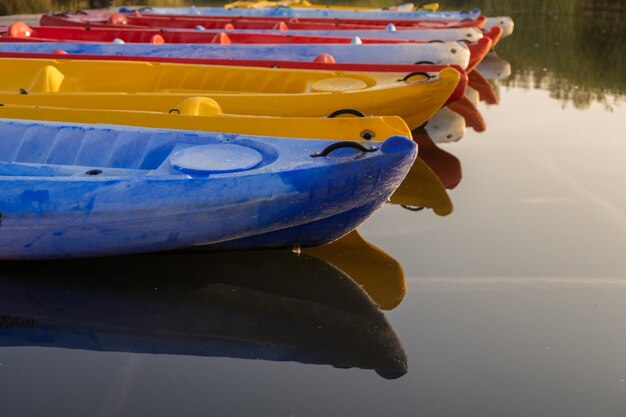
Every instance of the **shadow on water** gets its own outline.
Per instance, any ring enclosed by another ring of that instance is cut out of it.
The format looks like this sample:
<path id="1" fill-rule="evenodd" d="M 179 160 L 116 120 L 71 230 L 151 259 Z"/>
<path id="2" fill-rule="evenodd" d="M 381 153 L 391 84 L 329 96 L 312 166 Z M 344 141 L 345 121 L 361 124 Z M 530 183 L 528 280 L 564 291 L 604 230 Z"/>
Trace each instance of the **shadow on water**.
<path id="1" fill-rule="evenodd" d="M 0 274 L 0 346 L 32 346 L 109 351 L 291 361 L 309 364 L 329 364 L 339 368 L 373 369 L 384 378 L 397 378 L 407 373 L 407 360 L 399 340 L 373 299 L 383 300 L 391 309 L 404 297 L 404 277 L 398 264 L 400 275 L 388 281 L 389 265 L 397 262 L 376 248 L 353 236 L 350 245 L 354 256 L 367 257 L 372 266 L 351 271 L 364 282 L 372 297 L 336 265 L 342 265 L 342 259 L 324 260 L 324 253 L 342 252 L 340 247 L 314 250 L 316 256 L 285 251 L 243 252 L 199 254 L 160 254 L 67 262 L 5 263 Z"/>

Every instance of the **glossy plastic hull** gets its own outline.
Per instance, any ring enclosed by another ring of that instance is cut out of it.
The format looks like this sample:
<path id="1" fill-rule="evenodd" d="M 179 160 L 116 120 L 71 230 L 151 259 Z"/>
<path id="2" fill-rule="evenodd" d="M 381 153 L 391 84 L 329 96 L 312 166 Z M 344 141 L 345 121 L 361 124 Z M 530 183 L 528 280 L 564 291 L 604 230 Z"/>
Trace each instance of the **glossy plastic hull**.
<path id="1" fill-rule="evenodd" d="M 296 227 L 367 206 L 370 214 L 384 203 L 405 176 L 416 155 L 416 147 L 412 140 L 399 136 L 391 137 L 373 152 L 340 149 L 326 156 L 311 156 L 333 142 L 279 139 L 218 134 L 143 129 L 115 126 L 93 126 L 10 120 L 2 120 L 0 155 L 0 208 L 3 232 L 0 236 L 0 259 L 34 259 L 103 256 L 169 250 L 234 240 Z M 321 244 L 352 231 L 351 224 L 341 234 L 334 223 L 326 234 L 318 230 L 316 238 L 324 236 L 323 240 L 285 241 L 284 246 Z"/>
<path id="2" fill-rule="evenodd" d="M 488 18 L 483 16 L 473 19 L 455 19 L 451 20 L 435 19 L 405 19 L 393 17 L 387 18 L 374 18 L 368 14 L 360 14 L 354 18 L 316 17 L 307 17 L 299 16 L 295 17 L 281 16 L 256 16 L 250 15 L 242 16 L 234 15 L 230 16 L 220 15 L 172 15 L 144 14 L 136 10 L 124 15 L 131 24 L 134 17 L 143 17 L 150 18 L 154 23 L 150 26 L 159 27 L 158 18 L 180 21 L 193 22 L 197 25 L 204 25 L 208 28 L 224 28 L 224 24 L 230 23 L 236 26 L 245 21 L 245 25 L 255 22 L 294 23 L 347 25 L 354 29 L 358 26 L 375 26 L 383 30 L 390 22 L 399 27 L 424 28 L 436 29 L 470 27 L 484 28 Z M 67 17 L 66 22 L 75 22 L 106 23 L 111 15 L 110 13 L 91 12 L 86 15 L 64 14 L 60 17 Z"/>
<path id="3" fill-rule="evenodd" d="M 402 74 L 384 73 L 359 73 L 228 67 L 213 67 L 137 62 L 71 61 L 0 59 L 0 69 L 6 75 L 0 82 L 0 102 L 7 104 L 19 104 L 90 109 L 134 110 L 168 112 L 185 99 L 201 95 L 209 97 L 216 101 L 224 113 L 272 116 L 320 117 L 329 115 L 339 110 L 350 109 L 379 116 L 396 115 L 402 117 L 411 129 L 423 124 L 445 103 L 458 85 L 460 74 L 454 69 L 446 68 L 436 77 L 428 79 L 420 74 L 403 81 Z"/>
<path id="4" fill-rule="evenodd" d="M 406 3 L 384 8 L 352 5 L 345 5 L 323 4 L 311 3 L 306 0 L 289 0 L 285 1 L 261 0 L 239 0 L 225 4 L 223 8 L 248 8 L 287 7 L 296 9 L 305 8 L 343 10 L 378 11 L 387 10 L 399 12 L 428 11 L 430 12 L 439 10 L 439 3 L 425 3 L 417 6 L 412 3 Z"/>
<path id="5" fill-rule="evenodd" d="M 155 57 L 108 55 L 80 54 L 69 54 L 64 51 L 58 50 L 54 53 L 5 52 L 1 52 L 2 45 L 0 42 L 0 58 L 68 59 L 77 60 L 141 61 L 146 62 L 162 62 L 199 65 L 219 65 L 298 69 L 315 69 L 331 71 L 383 72 L 407 73 L 416 72 L 425 72 L 434 75 L 447 67 L 446 65 L 417 64 L 413 65 L 391 64 L 386 65 L 380 64 L 344 64 L 333 62 L 317 62 L 258 60 L 239 60 L 217 59 L 187 58 Z M 461 77 L 456 88 L 445 104 L 461 99 L 465 93 L 468 81 L 467 74 L 459 65 L 450 66 L 460 73 Z"/>
<path id="6" fill-rule="evenodd" d="M 470 49 L 457 43 L 408 44 L 391 44 L 387 45 L 377 44 L 356 45 L 346 44 L 319 44 L 301 45 L 297 44 L 263 45 L 171 44 L 156 45 L 150 44 L 127 44 L 123 45 L 113 44 L 60 42 L 33 43 L 29 42 L 3 42 L 0 37 L 0 51 L 14 52 L 50 53 L 60 50 L 75 54 L 88 54 L 111 55 L 168 57 L 214 59 L 277 60 L 284 61 L 312 62 L 321 54 L 330 54 L 337 63 L 402 64 L 426 63 L 440 65 L 458 65 L 466 69 L 470 59 Z"/>
<path id="7" fill-rule="evenodd" d="M 381 141 L 391 136 L 398 135 L 410 137 L 410 131 L 406 124 L 400 117 L 394 116 L 375 117 L 371 116 L 360 118 L 352 117 L 330 118 L 274 117 L 235 115 L 209 112 L 215 109 L 213 100 L 198 97 L 190 99 L 176 106 L 177 111 L 164 113 L 132 111 L 55 108 L 36 106 L 18 106 L 8 105 L 0 106 L 0 118 L 4 118 L 97 124 L 114 124 L 130 126 L 245 134 L 277 137 L 361 141 Z M 204 106 L 209 106 L 209 111 L 204 113 Z"/>
<path id="8" fill-rule="evenodd" d="M 513 32 L 514 28 L 514 22 L 512 18 L 508 16 L 501 16 L 497 17 L 488 17 L 484 28 L 488 30 L 496 26 L 499 26 L 503 28 L 503 32 L 502 37 L 506 37 L 510 36 Z"/>
<path id="9" fill-rule="evenodd" d="M 174 7 L 158 7 L 142 8 L 141 12 L 145 14 L 188 15 L 237 16 L 260 16 L 283 17 L 302 17 L 325 18 L 356 19 L 366 16 L 370 19 L 381 19 L 414 20 L 418 19 L 435 20 L 454 20 L 475 19 L 480 16 L 480 10 L 476 9 L 468 12 L 433 12 L 417 11 L 413 12 L 377 11 L 366 11 L 323 9 L 289 8 L 237 8 L 229 9 L 217 7 L 197 7 L 193 6 L 188 8 Z M 135 9 L 122 7 L 119 12 L 129 12 Z"/>
<path id="10" fill-rule="evenodd" d="M 294 18 L 263 16 L 204 16 L 182 15 L 144 15 L 138 12 L 130 14 L 91 12 L 87 14 L 58 13 L 42 15 L 39 23 L 43 26 L 71 26 L 82 27 L 111 26 L 196 29 L 304 29 L 314 30 L 333 29 L 387 29 L 390 21 L 363 18 L 355 19 L 307 18 L 300 17 Z M 392 21 L 398 29 L 421 29 L 426 30 L 433 29 L 478 28 L 483 27 L 487 18 L 481 17 L 475 20 L 406 20 Z"/>
<path id="11" fill-rule="evenodd" d="M 280 32 L 269 33 L 243 32 L 231 32 L 227 33 L 223 30 L 206 30 L 200 31 L 172 29 L 115 27 L 62 27 L 46 26 L 30 27 L 18 22 L 10 26 L 6 32 L 1 34 L 2 38 L 9 41 L 49 42 L 54 41 L 100 42 L 170 44 L 177 43 L 242 44 L 340 44 L 345 43 L 349 44 L 355 41 L 353 37 L 347 34 L 341 37 L 288 35 Z M 361 43 L 386 43 L 407 42 L 401 40 L 364 38 L 357 41 Z"/>
<path id="12" fill-rule="evenodd" d="M 335 30 L 297 29 L 288 28 L 279 32 L 287 35 L 302 36 L 317 36 L 334 37 L 357 36 L 363 39 L 379 39 L 396 40 L 400 41 L 404 40 L 425 42 L 434 41 L 447 41 L 454 42 L 458 41 L 475 42 L 483 37 L 483 32 L 476 28 L 434 29 L 427 30 L 421 29 L 392 30 L 378 29 L 352 29 L 348 30 L 338 29 Z M 240 30 L 236 29 L 227 31 L 226 34 L 237 33 L 243 33 L 250 32 L 250 30 Z M 276 30 L 253 30 L 257 33 L 276 33 Z"/>
<path id="13" fill-rule="evenodd" d="M 245 20 L 232 22 L 224 21 L 204 22 L 204 26 L 188 19 L 170 19 L 159 17 L 145 16 L 121 15 L 121 21 L 115 20 L 117 16 L 111 15 L 102 15 L 101 19 L 96 18 L 88 19 L 81 15 L 58 15 L 44 14 L 39 22 L 43 26 L 76 26 L 80 27 L 99 26 L 118 26 L 122 28 L 145 27 L 177 29 L 194 29 L 198 30 L 223 29 L 229 34 L 252 30 L 263 33 L 276 33 L 305 36 L 328 36 L 332 37 L 357 36 L 364 38 L 427 41 L 435 40 L 450 41 L 465 41 L 474 42 L 483 37 L 482 31 L 477 28 L 459 28 L 441 29 L 409 28 L 399 29 L 392 25 L 387 28 L 365 27 L 359 28 L 347 26 L 318 23 L 309 24 L 297 22 L 292 22 L 288 24 L 284 22 Z"/>

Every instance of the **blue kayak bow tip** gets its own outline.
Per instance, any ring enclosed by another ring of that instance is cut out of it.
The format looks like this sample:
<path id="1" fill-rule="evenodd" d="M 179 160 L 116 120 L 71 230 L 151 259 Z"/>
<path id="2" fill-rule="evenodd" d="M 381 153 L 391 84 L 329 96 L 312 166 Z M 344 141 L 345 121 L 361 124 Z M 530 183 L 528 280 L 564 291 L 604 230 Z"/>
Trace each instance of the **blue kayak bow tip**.
<path id="1" fill-rule="evenodd" d="M 381 150 L 385 153 L 405 152 L 411 150 L 416 151 L 417 145 L 413 140 L 400 135 L 390 137 L 384 141 L 382 145 Z"/>

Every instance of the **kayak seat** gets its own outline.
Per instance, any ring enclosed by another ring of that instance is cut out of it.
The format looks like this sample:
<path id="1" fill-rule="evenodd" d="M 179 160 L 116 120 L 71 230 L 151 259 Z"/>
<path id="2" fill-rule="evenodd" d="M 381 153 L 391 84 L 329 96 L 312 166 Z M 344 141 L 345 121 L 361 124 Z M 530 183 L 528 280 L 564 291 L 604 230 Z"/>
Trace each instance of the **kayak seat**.
<path id="1" fill-rule="evenodd" d="M 42 93 L 53 92 L 59 92 L 62 84 L 65 78 L 64 74 L 55 67 L 51 65 L 46 65 L 39 70 L 35 76 L 31 84 L 26 89 L 27 92 L 38 92 Z"/>
<path id="2" fill-rule="evenodd" d="M 299 74 L 293 73 L 282 74 L 280 78 L 272 73 L 253 70 L 245 74 L 235 72 L 225 71 L 218 76 L 209 73 L 199 65 L 189 68 L 182 74 L 174 67 L 163 65 L 154 80 L 149 83 L 146 91 L 166 93 L 177 92 L 208 94 L 215 92 L 219 93 L 227 91 L 237 93 L 253 92 L 264 93 L 304 93 L 309 91 L 310 86 Z"/>

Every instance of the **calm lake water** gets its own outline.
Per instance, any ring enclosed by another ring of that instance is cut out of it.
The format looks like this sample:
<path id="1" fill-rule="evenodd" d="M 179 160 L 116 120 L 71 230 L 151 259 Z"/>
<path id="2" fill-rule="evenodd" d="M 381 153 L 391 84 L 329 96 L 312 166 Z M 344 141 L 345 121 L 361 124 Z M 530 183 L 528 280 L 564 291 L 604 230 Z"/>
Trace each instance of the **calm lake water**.
<path id="1" fill-rule="evenodd" d="M 432 166 L 453 189 L 447 190 L 455 209 L 449 216 L 438 216 L 431 210 L 413 211 L 389 203 L 348 239 L 321 249 L 237 254 L 171 254 L 57 264 L 3 265 L 0 277 L 0 413 L 7 416 L 61 415 L 66 416 L 480 416 L 622 416 L 626 414 L 626 215 L 625 54 L 623 21 L 599 14 L 582 18 L 552 14 L 537 15 L 510 11 L 517 23 L 513 36 L 504 40 L 480 70 L 497 92 L 498 104 L 478 103 L 483 120 L 467 119 L 482 133 L 468 127 L 461 141 L 421 147 L 439 162 Z M 486 98 L 490 87 L 479 84 Z"/>

